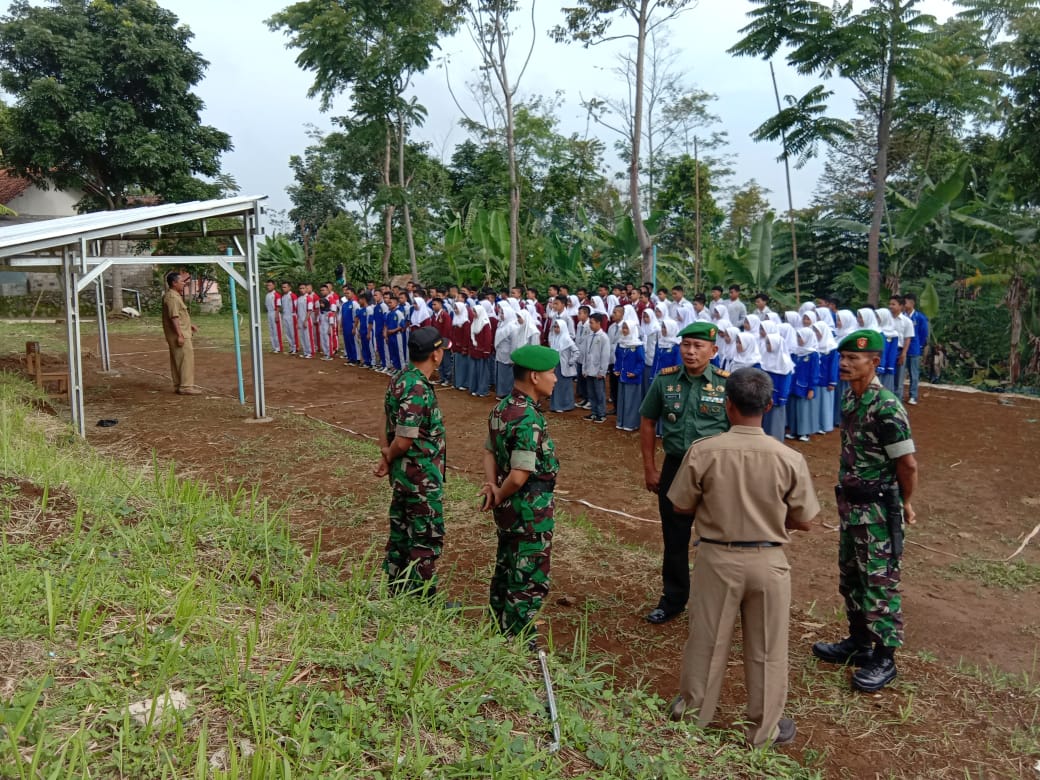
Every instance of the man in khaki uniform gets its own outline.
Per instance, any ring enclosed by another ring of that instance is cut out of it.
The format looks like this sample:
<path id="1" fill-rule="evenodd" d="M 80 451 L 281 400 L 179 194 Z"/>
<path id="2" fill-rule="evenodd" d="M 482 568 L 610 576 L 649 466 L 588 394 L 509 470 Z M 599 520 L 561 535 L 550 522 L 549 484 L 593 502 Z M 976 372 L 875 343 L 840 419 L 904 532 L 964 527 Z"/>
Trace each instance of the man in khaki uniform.
<path id="1" fill-rule="evenodd" d="M 701 538 L 693 574 L 689 634 L 684 649 L 679 696 L 672 702 L 670 717 L 679 721 L 687 710 L 695 712 L 701 728 L 712 722 L 728 661 L 735 619 L 741 617 L 747 706 L 747 740 L 755 747 L 793 742 L 796 730 L 793 720 L 782 717 L 787 692 L 790 569 L 782 546 L 790 541 L 789 529 L 807 530 L 820 510 L 804 456 L 763 433 L 761 419 L 771 406 L 772 384 L 766 372 L 751 367 L 734 371 L 726 381 L 725 404 L 731 430 L 699 441 L 689 448 L 667 495 L 678 513 L 696 514 L 695 527 Z"/>
<path id="2" fill-rule="evenodd" d="M 163 298 L 162 315 L 163 330 L 170 352 L 171 377 L 177 394 L 198 395 L 202 392 L 194 386 L 194 358 L 192 342 L 192 335 L 199 329 L 191 323 L 189 310 L 183 298 L 183 291 L 186 279 L 180 271 L 171 271 L 166 276 L 168 289 Z"/>

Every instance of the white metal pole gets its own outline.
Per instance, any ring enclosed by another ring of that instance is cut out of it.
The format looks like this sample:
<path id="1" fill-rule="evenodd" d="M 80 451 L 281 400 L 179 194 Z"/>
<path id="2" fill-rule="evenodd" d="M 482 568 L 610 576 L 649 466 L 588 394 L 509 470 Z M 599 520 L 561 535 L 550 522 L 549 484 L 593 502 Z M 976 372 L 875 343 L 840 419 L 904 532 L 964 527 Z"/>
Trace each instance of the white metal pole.
<path id="1" fill-rule="evenodd" d="M 260 204 L 254 201 L 253 210 L 245 215 L 244 222 L 246 233 L 243 248 L 247 273 L 250 321 L 250 337 L 252 352 L 255 413 L 256 419 L 264 419 L 266 415 L 266 404 L 263 361 L 264 343 L 260 315 L 259 276 L 256 248 L 256 237 L 259 231 Z"/>
<path id="2" fill-rule="evenodd" d="M 69 247 L 63 247 L 63 269 L 65 273 L 66 301 L 66 323 L 69 369 L 69 396 L 72 424 L 81 437 L 85 437 L 85 416 L 83 392 L 83 378 L 81 354 L 81 330 L 79 306 L 79 296 L 77 288 L 77 273 Z"/>

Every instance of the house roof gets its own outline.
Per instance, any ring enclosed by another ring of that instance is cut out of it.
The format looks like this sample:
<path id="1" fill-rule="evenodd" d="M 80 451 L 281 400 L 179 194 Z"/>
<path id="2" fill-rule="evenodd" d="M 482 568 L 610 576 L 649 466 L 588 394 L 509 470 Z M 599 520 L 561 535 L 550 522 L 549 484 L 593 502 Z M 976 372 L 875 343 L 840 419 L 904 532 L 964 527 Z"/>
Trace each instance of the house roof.
<path id="1" fill-rule="evenodd" d="M 32 182 L 25 178 L 15 175 L 8 170 L 0 169 L 0 203 L 6 205 L 23 193 L 32 186 Z"/>
<path id="2" fill-rule="evenodd" d="M 267 196 L 241 196 L 233 198 L 165 204 L 113 211 L 94 212 L 80 215 L 43 220 L 0 227 L 0 258 L 24 255 L 76 243 L 82 240 L 117 239 L 126 234 L 188 222 L 247 213 L 255 209 L 260 201 L 265 200 Z"/>

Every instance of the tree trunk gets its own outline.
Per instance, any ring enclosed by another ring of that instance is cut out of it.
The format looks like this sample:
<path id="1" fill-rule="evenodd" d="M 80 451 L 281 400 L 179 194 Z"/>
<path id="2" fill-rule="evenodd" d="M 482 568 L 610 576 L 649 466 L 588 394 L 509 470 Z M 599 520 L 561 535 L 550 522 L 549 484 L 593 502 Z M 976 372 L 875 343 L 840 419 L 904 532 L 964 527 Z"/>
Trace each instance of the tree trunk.
<path id="1" fill-rule="evenodd" d="M 1023 323 L 1023 316 L 1022 311 L 1027 292 L 1024 278 L 1017 274 L 1012 277 L 1005 300 L 1011 314 L 1010 337 L 1010 350 L 1008 368 L 1010 384 L 1017 384 L 1021 373 L 1020 347 Z"/>
<path id="2" fill-rule="evenodd" d="M 880 234 L 885 206 L 889 144 L 895 88 L 895 62 L 896 56 L 895 27 L 903 11 L 902 3 L 897 0 L 891 4 L 888 34 L 888 59 L 879 116 L 872 219 L 868 239 L 868 304 L 876 308 L 879 304 L 880 294 Z"/>
<path id="3" fill-rule="evenodd" d="M 694 154 L 695 168 L 694 172 L 695 192 L 695 247 L 694 251 L 695 275 L 695 290 L 700 293 L 701 289 L 702 264 L 701 247 L 702 223 L 700 189 L 700 171 L 698 138 L 694 136 Z"/>
<path id="4" fill-rule="evenodd" d="M 398 179 L 401 192 L 402 204 L 407 246 L 409 257 L 412 279 L 416 284 L 420 282 L 409 207 L 407 190 L 408 184 L 405 177 L 405 148 L 406 138 L 404 117 L 403 112 L 399 112 L 398 120 Z"/>
<path id="5" fill-rule="evenodd" d="M 795 293 L 795 300 L 801 302 L 796 232 L 789 162 L 787 154 L 786 132 L 782 130 L 781 136 L 784 154 L 784 159 L 786 186 L 789 209 L 788 213 L 791 237 Z M 769 64 L 778 114 L 782 112 L 782 108 L 775 71 L 771 60 Z"/>
<path id="6" fill-rule="evenodd" d="M 633 223 L 641 250 L 643 282 L 653 282 L 653 264 L 652 245 L 641 214 L 639 176 L 640 143 L 642 130 L 645 57 L 648 20 L 648 10 L 649 0 L 641 0 L 639 11 L 636 62 L 636 86 L 634 100 L 634 113 L 632 131 L 631 157 L 629 167 L 629 192 Z"/>
<path id="7" fill-rule="evenodd" d="M 388 203 L 384 207 L 384 247 L 382 259 L 382 282 L 388 284 L 390 279 L 389 266 L 392 250 L 392 222 L 395 209 L 393 205 Z M 390 187 L 391 146 L 391 131 L 388 123 L 386 131 L 386 140 L 383 169 L 382 173 L 384 186 Z"/>
<path id="8" fill-rule="evenodd" d="M 520 189 L 516 161 L 512 96 L 509 90 L 504 90 L 506 117 L 506 141 L 507 145 L 510 187 L 510 213 L 509 217 L 510 243 L 509 272 L 508 284 L 511 289 L 516 285 L 518 259 L 519 251 L 519 229 Z M 502 65 L 503 84 L 508 84 L 505 78 L 505 63 L 503 58 Z"/>

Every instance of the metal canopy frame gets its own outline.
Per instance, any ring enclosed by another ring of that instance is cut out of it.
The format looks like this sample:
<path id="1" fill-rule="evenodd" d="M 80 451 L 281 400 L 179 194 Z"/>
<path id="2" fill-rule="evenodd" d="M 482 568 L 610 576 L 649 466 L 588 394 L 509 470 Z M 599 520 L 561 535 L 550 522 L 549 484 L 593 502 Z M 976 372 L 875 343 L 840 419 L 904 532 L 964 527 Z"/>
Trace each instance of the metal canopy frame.
<path id="1" fill-rule="evenodd" d="M 103 272 L 116 265 L 160 265 L 215 264 L 227 272 L 233 284 L 239 284 L 248 294 L 255 419 L 266 418 L 259 272 L 256 245 L 260 232 L 261 203 L 267 196 L 248 196 L 225 199 L 163 205 L 93 213 L 0 227 L 0 269 L 39 271 L 54 270 L 61 273 L 65 295 L 66 329 L 69 363 L 69 395 L 73 427 L 85 438 L 85 426 L 80 293 L 92 284 L 96 287 L 98 332 L 102 370 L 112 370 L 103 279 Z M 239 256 L 207 255 L 185 256 L 105 256 L 100 254 L 101 242 L 107 240 L 142 240 L 178 237 L 176 232 L 162 232 L 166 226 L 202 221 L 202 231 L 189 231 L 192 236 L 229 235 L 233 232 L 221 229 L 207 233 L 206 220 L 219 217 L 242 217 L 243 229 L 234 233 Z M 245 242 L 236 239 L 244 235 Z"/>

